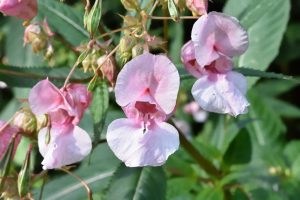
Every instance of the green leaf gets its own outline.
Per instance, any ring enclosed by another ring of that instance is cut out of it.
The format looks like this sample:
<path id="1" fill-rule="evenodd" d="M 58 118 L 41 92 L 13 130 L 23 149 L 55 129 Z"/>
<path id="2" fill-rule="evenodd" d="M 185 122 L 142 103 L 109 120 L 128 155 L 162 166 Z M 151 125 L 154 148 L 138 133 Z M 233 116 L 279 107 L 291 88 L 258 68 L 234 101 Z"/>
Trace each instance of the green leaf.
<path id="1" fill-rule="evenodd" d="M 44 79 L 48 77 L 50 80 L 59 85 L 62 85 L 70 71 L 70 68 L 66 67 L 61 68 L 55 67 L 57 68 L 35 67 L 30 67 L 24 68 L 1 65 L 0 63 L 0 80 L 6 82 L 8 86 L 13 87 L 31 87 L 37 83 L 40 80 Z M 90 74 L 88 73 L 84 74 L 83 72 L 79 70 L 75 70 L 75 73 L 72 75 L 71 82 L 80 82 L 85 80 L 86 79 L 90 78 Z"/>
<path id="2" fill-rule="evenodd" d="M 108 86 L 106 82 L 105 81 L 101 81 L 94 90 L 93 93 L 93 100 L 90 109 L 92 114 L 94 126 L 94 140 L 95 142 L 99 141 L 100 137 L 100 135 L 103 129 L 106 116 L 109 105 L 109 95 Z"/>
<path id="3" fill-rule="evenodd" d="M 245 54 L 239 57 L 237 61 L 237 66 L 251 66 L 252 69 L 266 70 L 278 53 L 279 49 L 287 24 L 289 18 L 290 4 L 290 0 L 228 0 L 224 10 L 225 13 L 237 17 L 248 32 L 249 36 L 249 47 Z M 259 78 L 250 78 L 250 86 L 252 86 Z"/>
<path id="4" fill-rule="evenodd" d="M 206 188 L 202 190 L 201 191 L 197 197 L 196 200 L 222 200 L 224 199 L 224 195 L 222 189 L 218 187 L 208 187 L 210 188 Z"/>
<path id="5" fill-rule="evenodd" d="M 46 64 L 43 62 L 43 58 L 41 54 L 34 54 L 32 50 L 31 45 L 28 45 L 24 46 L 23 36 L 24 34 L 24 28 L 22 25 L 22 21 L 14 18 L 10 18 L 8 25 L 8 28 L 6 36 L 5 53 L 5 55 L 7 59 L 7 63 L 10 65 L 23 67 L 32 66 L 42 66 Z"/>
<path id="6" fill-rule="evenodd" d="M 279 74 L 272 72 L 267 72 L 255 69 L 241 67 L 239 68 L 235 68 L 234 71 L 236 71 L 244 75 L 245 76 L 258 77 L 263 78 L 267 78 L 280 79 L 291 80 L 299 82 L 299 81 L 294 79 L 293 77 L 284 75 L 283 74 Z"/>
<path id="7" fill-rule="evenodd" d="M 161 200 L 165 199 L 166 191 L 166 180 L 165 175 L 161 167 L 156 167 L 134 168 L 128 168 L 122 164 L 118 169 L 114 175 L 107 192 L 105 200 L 115 200 L 119 199 L 126 200 L 142 200 L 149 199 Z"/>
<path id="8" fill-rule="evenodd" d="M 230 166 L 233 165 L 246 164 L 251 161 L 252 149 L 250 135 L 246 129 L 242 129 L 231 143 L 229 147 L 224 156 L 223 160 L 225 164 Z"/>
<path id="9" fill-rule="evenodd" d="M 38 2 L 39 10 L 39 14 L 42 18 L 46 17 L 51 29 L 55 32 L 60 34 L 68 41 L 75 46 L 79 45 L 82 41 L 86 40 L 90 37 L 88 33 L 83 27 L 83 12 L 75 9 L 60 2 L 55 1 L 51 0 L 52 1 L 46 0 L 39 0 Z"/>
<path id="10" fill-rule="evenodd" d="M 283 153 L 287 159 L 287 161 L 290 163 L 288 164 L 292 164 L 299 155 L 300 149 L 300 141 L 298 140 L 294 140 L 296 141 L 292 141 L 287 144 L 284 149 Z"/>
<path id="11" fill-rule="evenodd" d="M 266 98 L 266 99 L 270 105 L 280 116 L 288 118 L 300 118 L 300 108 L 297 107 L 287 102 L 273 98 Z"/>
<path id="12" fill-rule="evenodd" d="M 167 199 L 170 200 L 186 200 L 190 199 L 190 200 L 194 199 L 192 195 L 190 194 L 194 189 L 198 189 L 198 186 L 196 182 L 197 181 L 195 178 L 181 177 L 178 177 L 168 180 L 167 185 Z"/>
<path id="13" fill-rule="evenodd" d="M 88 160 L 85 160 L 81 167 L 73 172 L 84 180 L 89 186 L 92 190 L 94 195 L 96 196 L 103 191 L 107 187 L 112 176 L 114 172 L 119 164 L 119 162 L 113 155 L 109 148 L 106 144 L 100 144 L 94 151 L 92 155 L 90 165 L 88 164 Z M 62 199 L 66 200 L 83 199 L 87 199 L 87 195 L 86 191 L 81 183 L 76 179 L 66 174 L 67 175 L 62 175 L 54 177 L 45 185 L 43 196 L 42 200 L 58 200 Z M 39 194 L 39 190 L 34 192 L 36 198 Z"/>
<path id="14" fill-rule="evenodd" d="M 263 81 L 258 83 L 255 88 L 257 91 L 263 95 L 270 96 L 278 96 L 287 92 L 291 90 L 297 86 L 298 84 L 297 82 L 286 80 L 265 80 Z"/>
<path id="15" fill-rule="evenodd" d="M 247 124 L 246 126 L 253 140 L 256 144 L 263 145 L 270 144 L 279 138 L 278 137 L 286 131 L 286 128 L 276 110 L 273 109 L 268 102 L 257 93 L 253 90 L 251 90 L 248 95 L 251 106 L 249 107 L 249 111 L 247 115 L 241 116 L 240 120 L 246 117 L 247 118 L 253 120 L 252 122 Z"/>

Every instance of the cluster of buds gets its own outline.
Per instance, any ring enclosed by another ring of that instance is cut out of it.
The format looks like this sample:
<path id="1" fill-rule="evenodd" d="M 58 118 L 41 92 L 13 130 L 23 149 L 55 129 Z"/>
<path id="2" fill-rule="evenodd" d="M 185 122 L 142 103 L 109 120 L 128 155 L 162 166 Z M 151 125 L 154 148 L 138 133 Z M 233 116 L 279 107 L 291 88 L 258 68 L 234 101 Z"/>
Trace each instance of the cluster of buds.
<path id="1" fill-rule="evenodd" d="M 52 56 L 54 52 L 53 47 L 50 41 L 51 38 L 54 34 L 50 29 L 48 24 L 45 19 L 43 22 L 40 22 L 28 25 L 25 29 L 24 36 L 23 41 L 24 39 L 24 45 L 29 44 L 31 44 L 33 52 L 38 53 L 43 51 L 46 59 L 50 59 Z"/>
<path id="2" fill-rule="evenodd" d="M 89 52 L 82 62 L 82 64 L 84 72 L 91 71 L 96 74 L 102 76 L 102 79 L 107 79 L 109 83 L 113 86 L 115 82 L 116 70 L 116 66 L 115 61 L 113 56 L 108 57 L 107 53 L 105 49 L 107 49 L 110 43 L 110 41 L 104 44 L 100 44 L 96 41 L 92 41 L 84 50 L 88 50 Z M 101 71 L 97 71 L 98 68 Z"/>
<path id="3" fill-rule="evenodd" d="M 43 128 L 47 126 L 48 120 L 46 115 L 34 115 L 29 108 L 23 107 L 25 108 L 21 108 L 16 114 L 12 121 L 12 123 L 14 126 L 19 128 L 21 134 L 24 136 L 36 138 L 36 134 Z"/>

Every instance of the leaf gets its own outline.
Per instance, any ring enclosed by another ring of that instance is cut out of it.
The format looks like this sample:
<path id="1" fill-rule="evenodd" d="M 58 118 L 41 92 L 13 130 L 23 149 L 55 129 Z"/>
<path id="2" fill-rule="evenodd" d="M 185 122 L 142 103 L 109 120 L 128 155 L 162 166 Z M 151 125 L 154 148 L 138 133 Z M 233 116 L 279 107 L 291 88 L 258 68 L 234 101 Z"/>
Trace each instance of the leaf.
<path id="1" fill-rule="evenodd" d="M 73 172 L 84 180 L 89 186 L 92 190 L 95 195 L 104 191 L 108 184 L 111 178 L 119 163 L 119 161 L 115 158 L 110 150 L 106 144 L 101 144 L 93 152 L 90 165 L 88 165 L 88 160 L 85 160 L 81 167 Z M 76 179 L 68 175 L 62 175 L 58 177 L 53 177 L 45 186 L 42 200 L 58 200 L 62 199 L 66 200 L 83 199 L 87 199 L 86 191 L 80 182 Z M 39 190 L 35 190 L 34 195 L 37 197 L 39 194 Z"/>
<path id="2" fill-rule="evenodd" d="M 286 80 L 265 80 L 263 81 L 258 83 L 255 88 L 258 92 L 264 95 L 269 96 L 278 96 L 287 92 L 295 88 L 298 84 L 297 82 Z"/>
<path id="3" fill-rule="evenodd" d="M 198 187 L 197 183 L 195 178 L 181 177 L 177 177 L 175 178 L 171 178 L 167 183 L 167 199 L 170 200 L 175 199 L 173 200 L 178 200 L 183 199 L 181 200 L 194 199 L 192 198 L 193 196 L 189 193 L 191 193 L 193 189 L 197 189 Z M 191 196 L 190 198 L 187 197 Z"/>
<path id="4" fill-rule="evenodd" d="M 291 165 L 299 155 L 300 149 L 300 141 L 298 140 L 294 140 L 296 141 L 292 141 L 287 144 L 284 149 L 283 153 L 287 159 L 288 163 Z"/>
<path id="5" fill-rule="evenodd" d="M 278 114 L 270 105 L 265 99 L 260 97 L 261 96 L 252 89 L 249 93 L 249 98 L 251 106 L 249 107 L 249 111 L 247 115 L 242 116 L 240 119 L 246 118 L 254 120 L 246 126 L 251 136 L 253 141 L 257 144 L 262 145 L 270 144 L 279 138 L 278 137 L 286 131 L 286 128 Z"/>
<path id="6" fill-rule="evenodd" d="M 161 167 L 155 167 L 133 168 L 127 168 L 123 163 L 118 169 L 114 175 L 106 194 L 106 200 L 115 200 L 119 199 L 126 200 L 141 200 L 150 199 L 161 200 L 165 199 L 166 191 L 166 180 L 165 175 Z"/>
<path id="7" fill-rule="evenodd" d="M 11 18 L 7 24 L 8 24 L 8 28 L 6 36 L 5 53 L 5 55 L 7 59 L 7 64 L 15 66 L 25 67 L 30 66 L 45 66 L 45 62 L 43 62 L 43 57 L 39 54 L 34 54 L 31 48 L 31 45 L 28 45 L 24 46 L 23 37 L 24 32 L 24 28 L 22 25 L 22 21 L 14 18 Z"/>
<path id="8" fill-rule="evenodd" d="M 206 188 L 201 191 L 197 197 L 196 200 L 222 200 L 224 199 L 224 195 L 222 189 L 219 187 L 212 187 L 214 188 L 208 187 L 210 188 Z"/>
<path id="9" fill-rule="evenodd" d="M 79 45 L 82 41 L 86 40 L 90 37 L 88 33 L 83 27 L 83 12 L 74 9 L 60 2 L 55 1 L 51 0 L 52 1 L 46 0 L 39 0 L 38 2 L 39 10 L 39 14 L 42 18 L 46 17 L 51 29 L 56 32 L 60 34 L 70 43 L 75 46 Z"/>
<path id="10" fill-rule="evenodd" d="M 255 69 L 240 67 L 239 68 L 235 68 L 234 71 L 236 71 L 244 75 L 244 76 L 248 76 L 264 78 L 282 79 L 295 81 L 299 82 L 299 81 L 294 79 L 293 77 L 280 74 L 272 72 L 267 72 Z"/>
<path id="11" fill-rule="evenodd" d="M 273 98 L 266 98 L 266 100 L 270 105 L 278 114 L 279 115 L 283 117 L 290 118 L 300 118 L 300 108 L 297 107 L 287 102 Z"/>
<path id="12" fill-rule="evenodd" d="M 242 55 L 241 55 L 237 61 L 237 66 L 251 66 L 251 68 L 265 71 L 278 53 L 279 49 L 289 18 L 290 4 L 290 0 L 228 0 L 224 10 L 225 13 L 237 17 L 248 32 L 249 36 L 249 49 Z M 251 86 L 259 79 L 257 78 L 249 78 L 250 86 Z"/>
<path id="13" fill-rule="evenodd" d="M 94 127 L 94 140 L 97 144 L 97 140 L 98 142 L 100 138 L 100 135 L 103 129 L 106 116 L 109 105 L 109 93 L 107 84 L 105 81 L 101 81 L 94 90 L 93 93 L 93 100 L 90 109 L 92 114 Z"/>
<path id="14" fill-rule="evenodd" d="M 40 80 L 47 78 L 47 77 L 52 81 L 57 84 L 62 85 L 70 71 L 70 68 L 66 67 L 61 68 L 57 67 L 56 68 L 36 67 L 29 67 L 25 68 L 15 67 L 3 65 L 0 64 L 0 80 L 6 82 L 7 85 L 11 87 L 31 87 L 37 83 Z M 83 72 L 79 70 L 75 70 L 75 72 L 72 76 L 71 82 L 81 82 L 81 81 L 90 77 L 88 73 L 84 74 Z"/>
<path id="15" fill-rule="evenodd" d="M 223 160 L 225 164 L 231 166 L 231 165 L 235 165 L 246 164 L 250 162 L 252 153 L 252 149 L 250 136 L 247 130 L 246 129 L 242 129 L 234 139 L 231 143 L 229 147 L 224 156 Z"/>

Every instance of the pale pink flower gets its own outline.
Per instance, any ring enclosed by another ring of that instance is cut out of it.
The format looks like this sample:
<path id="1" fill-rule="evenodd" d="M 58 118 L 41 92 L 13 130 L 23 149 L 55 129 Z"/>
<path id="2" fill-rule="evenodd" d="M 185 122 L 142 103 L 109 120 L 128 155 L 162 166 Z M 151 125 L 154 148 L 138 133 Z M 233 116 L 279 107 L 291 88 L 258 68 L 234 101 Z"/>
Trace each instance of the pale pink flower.
<path id="1" fill-rule="evenodd" d="M 127 118 L 118 119 L 114 121 L 108 126 L 107 135 L 106 134 L 108 144 L 117 157 L 124 162 L 128 167 L 149 166 L 158 166 L 163 164 L 171 154 L 172 154 L 179 148 L 179 139 L 177 130 L 171 125 L 165 122 L 173 111 L 175 107 L 179 86 L 179 75 L 177 69 L 167 57 L 162 55 L 153 55 L 148 52 L 136 57 L 126 64 L 119 74 L 117 78 L 115 90 L 116 100 L 119 105 L 123 108 Z"/>
<path id="2" fill-rule="evenodd" d="M 31 91 L 28 99 L 31 109 L 34 114 L 47 114 L 51 123 L 50 130 L 49 127 L 44 128 L 39 132 L 38 139 L 40 153 L 43 155 L 44 159 L 42 163 L 44 169 L 48 169 L 57 168 L 80 161 L 86 156 L 88 155 L 91 150 L 91 140 L 88 134 L 83 130 L 77 126 L 81 119 L 86 108 L 87 109 L 91 101 L 91 94 L 84 85 L 78 84 L 69 84 L 64 88 L 60 89 L 60 90 L 47 79 L 41 81 L 34 86 Z M 47 134 L 50 134 L 50 141 L 47 145 L 46 140 Z"/>
<path id="3" fill-rule="evenodd" d="M 227 113 L 231 115 L 236 116 L 247 112 L 247 108 L 249 104 L 245 96 L 247 89 L 247 83 L 246 79 L 243 75 L 236 72 L 232 72 L 233 65 L 232 56 L 239 55 L 246 51 L 248 44 L 248 39 L 247 34 L 236 19 L 220 13 L 212 12 L 206 16 L 202 16 L 194 25 L 192 33 L 192 40 L 188 42 L 182 47 L 181 54 L 181 59 L 187 71 L 197 78 L 198 78 L 192 89 L 192 93 L 199 106 L 206 111 L 220 113 Z"/>
<path id="4" fill-rule="evenodd" d="M 34 18 L 37 14 L 37 0 L 1 0 L 0 3 L 0 13 L 1 11 L 4 15 L 13 16 L 24 19 L 28 20 Z"/>
<path id="5" fill-rule="evenodd" d="M 184 0 L 186 1 L 186 5 L 190 11 L 191 11 L 195 14 L 198 15 L 202 15 L 207 14 L 208 4 L 208 0 Z"/>
<path id="6" fill-rule="evenodd" d="M 204 67 L 219 59 L 226 59 L 241 55 L 247 50 L 248 46 L 248 35 L 239 22 L 236 18 L 226 15 L 222 13 L 215 12 L 211 12 L 206 15 L 201 16 L 195 23 L 192 30 L 192 39 L 195 50 L 195 56 L 198 63 L 200 67 Z"/>
<path id="7" fill-rule="evenodd" d="M 0 159 L 1 161 L 6 151 L 14 136 L 16 136 L 15 139 L 14 148 L 14 152 L 15 152 L 20 141 L 21 137 L 19 136 L 17 136 L 17 134 L 19 130 L 17 127 L 9 125 L 7 125 L 0 133 Z M 6 124 L 4 121 L 0 121 L 0 129 L 4 128 L 2 127 Z"/>
<path id="8" fill-rule="evenodd" d="M 193 101 L 185 105 L 183 109 L 185 113 L 190 114 L 191 114 L 196 122 L 202 122 L 206 121 L 207 117 L 208 117 L 208 113 L 200 107 L 198 103 L 195 101 Z"/>

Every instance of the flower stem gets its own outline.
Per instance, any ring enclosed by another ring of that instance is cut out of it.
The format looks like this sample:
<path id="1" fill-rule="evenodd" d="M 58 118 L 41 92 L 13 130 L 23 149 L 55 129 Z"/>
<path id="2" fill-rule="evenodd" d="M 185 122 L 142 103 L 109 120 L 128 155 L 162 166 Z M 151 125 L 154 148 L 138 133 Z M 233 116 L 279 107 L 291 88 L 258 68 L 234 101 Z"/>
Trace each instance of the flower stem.
<path id="1" fill-rule="evenodd" d="M 88 200 L 92 200 L 93 199 L 92 196 L 92 191 L 89 187 L 87 183 L 78 176 L 70 171 L 64 168 L 60 168 L 61 171 L 63 171 L 76 179 L 80 181 L 85 188 L 86 188 L 88 196 Z"/>
<path id="2" fill-rule="evenodd" d="M 147 16 L 151 19 L 156 20 L 173 20 L 172 17 L 160 16 Z M 183 19 L 193 19 L 195 20 L 199 18 L 198 16 L 181 16 L 178 18 Z"/>
<path id="3" fill-rule="evenodd" d="M 182 146 L 197 162 L 200 166 L 202 168 L 209 174 L 217 178 L 219 178 L 221 175 L 220 171 L 208 160 L 195 148 L 191 142 L 187 140 L 183 133 L 175 124 L 173 120 L 170 120 L 170 122 L 173 126 L 177 128 L 178 132 L 179 132 L 180 142 Z"/>

